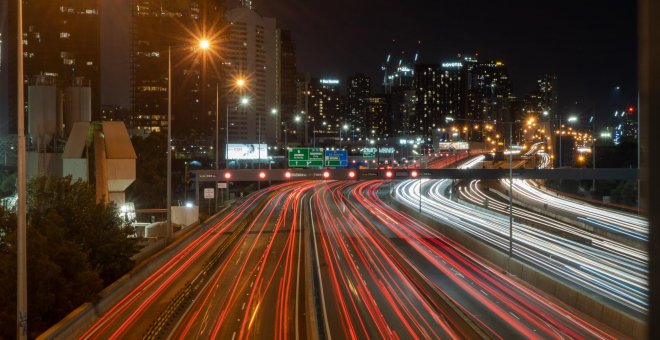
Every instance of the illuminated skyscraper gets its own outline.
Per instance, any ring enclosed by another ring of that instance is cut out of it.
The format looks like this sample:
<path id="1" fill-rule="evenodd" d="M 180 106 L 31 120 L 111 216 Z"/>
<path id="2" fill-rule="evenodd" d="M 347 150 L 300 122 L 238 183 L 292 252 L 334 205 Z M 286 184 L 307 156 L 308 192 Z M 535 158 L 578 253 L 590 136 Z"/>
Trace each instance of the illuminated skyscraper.
<path id="1" fill-rule="evenodd" d="M 262 143 L 274 144 L 277 139 L 281 110 L 278 110 L 279 92 L 278 81 L 279 69 L 278 56 L 279 44 L 275 18 L 263 17 L 246 6 L 230 10 L 225 14 L 229 25 L 223 51 L 226 53 L 224 59 L 226 68 L 228 74 L 226 88 L 230 89 L 234 87 L 235 78 L 246 78 L 245 88 L 229 94 L 226 99 L 234 109 L 230 109 L 229 116 L 229 137 L 232 142 L 244 142 L 255 143 L 260 139 Z M 247 97 L 249 102 L 241 107 L 238 97 Z"/>
<path id="2" fill-rule="evenodd" d="M 468 86 L 466 65 L 460 61 L 455 62 L 445 62 L 441 64 L 440 73 L 440 93 L 439 97 L 440 105 L 440 113 L 443 118 L 448 116 L 454 118 L 467 119 L 467 92 Z"/>
<path id="3" fill-rule="evenodd" d="M 387 96 L 382 95 L 380 96 L 371 96 L 365 99 L 365 113 L 364 120 L 366 124 L 366 129 L 364 136 L 370 138 L 388 138 L 391 134 L 391 118 L 389 114 L 389 110 Z"/>
<path id="4" fill-rule="evenodd" d="M 341 110 L 340 83 L 339 79 L 325 78 L 323 79 L 312 79 L 310 87 L 309 104 L 310 129 L 317 134 L 317 137 L 322 136 L 338 136 L 340 126 L 345 123 L 341 119 Z"/>
<path id="5" fill-rule="evenodd" d="M 439 64 L 417 64 L 415 67 L 415 85 L 417 101 L 417 105 L 415 118 L 411 124 L 416 134 L 428 137 L 432 136 L 433 129 L 442 124 L 444 120 L 441 110 L 441 96 L 443 87 L 441 83 L 442 75 L 442 71 Z"/>
<path id="6" fill-rule="evenodd" d="M 367 132 L 369 129 L 369 122 L 365 119 L 367 115 L 367 101 L 371 93 L 371 78 L 363 74 L 355 74 L 348 79 L 348 88 L 345 106 L 345 111 L 346 117 L 343 117 L 344 122 L 350 125 L 351 135 L 358 137 L 367 136 Z"/>
<path id="7" fill-rule="evenodd" d="M 294 122 L 294 117 L 300 113 L 297 109 L 297 78 L 298 80 L 296 61 L 296 48 L 292 36 L 291 31 L 283 29 L 278 29 L 279 43 L 278 63 L 279 67 L 279 83 L 280 93 L 279 102 L 277 106 L 280 117 L 280 121 L 282 128 L 277 142 L 284 142 L 284 133 L 289 133 L 284 129 L 291 130 L 292 126 L 291 122 Z"/>
<path id="8" fill-rule="evenodd" d="M 206 21 L 208 31 L 220 25 L 218 22 L 204 19 L 218 16 L 220 8 L 211 1 L 197 1 L 189 0 L 164 3 L 150 0 L 136 0 L 133 14 L 132 89 L 133 113 L 129 121 L 134 133 L 145 134 L 156 131 L 164 131 L 167 127 L 167 84 L 168 46 L 172 46 L 172 71 L 173 85 L 172 94 L 173 118 L 176 128 L 173 132 L 177 134 L 183 131 L 204 134 L 210 133 L 215 118 L 215 81 L 219 67 L 214 68 L 210 66 L 211 58 L 205 58 L 204 53 L 194 50 L 196 39 L 203 34 L 199 28 Z"/>
<path id="9" fill-rule="evenodd" d="M 468 64 L 468 101 L 466 118 L 477 120 L 496 121 L 507 121 L 511 120 L 510 113 L 510 98 L 512 95 L 512 85 L 505 64 L 499 61 L 483 62 L 478 62 L 474 58 L 472 63 Z"/>

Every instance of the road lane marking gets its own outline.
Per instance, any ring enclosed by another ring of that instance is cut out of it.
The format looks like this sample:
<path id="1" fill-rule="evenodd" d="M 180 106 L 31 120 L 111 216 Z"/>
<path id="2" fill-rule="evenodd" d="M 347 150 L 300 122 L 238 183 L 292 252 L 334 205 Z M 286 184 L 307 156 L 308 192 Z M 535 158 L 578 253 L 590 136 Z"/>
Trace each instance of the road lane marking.
<path id="1" fill-rule="evenodd" d="M 318 244 L 316 238 L 316 233 L 313 212 L 312 204 L 310 199 L 308 204 L 309 204 L 310 213 L 312 229 L 312 234 L 314 241 L 315 256 L 317 264 L 317 272 L 319 280 L 320 291 L 324 322 L 328 339 L 332 339 L 331 338 L 329 323 L 327 317 L 327 313 L 325 299 L 323 290 L 323 286 L 320 268 L 320 262 L 318 254 Z"/>

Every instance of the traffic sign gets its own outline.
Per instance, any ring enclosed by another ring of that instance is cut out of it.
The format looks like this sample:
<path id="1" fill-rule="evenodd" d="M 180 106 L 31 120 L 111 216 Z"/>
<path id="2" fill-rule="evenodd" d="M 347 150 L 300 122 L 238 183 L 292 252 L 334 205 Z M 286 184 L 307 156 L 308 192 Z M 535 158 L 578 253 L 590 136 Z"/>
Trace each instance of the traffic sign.
<path id="1" fill-rule="evenodd" d="M 216 196 L 214 195 L 215 191 L 214 188 L 204 188 L 204 199 L 212 199 Z"/>
<path id="2" fill-rule="evenodd" d="M 363 157 L 366 158 L 376 158 L 376 154 L 377 150 L 375 147 L 371 147 L 369 148 L 364 148 L 363 151 Z"/>
<path id="3" fill-rule="evenodd" d="M 293 148 L 289 153 L 289 159 L 288 159 L 290 167 L 322 167 L 324 164 L 324 154 L 322 148 Z"/>
<path id="4" fill-rule="evenodd" d="M 348 164 L 348 158 L 346 150 L 325 150 L 325 166 L 330 167 L 346 167 Z"/>

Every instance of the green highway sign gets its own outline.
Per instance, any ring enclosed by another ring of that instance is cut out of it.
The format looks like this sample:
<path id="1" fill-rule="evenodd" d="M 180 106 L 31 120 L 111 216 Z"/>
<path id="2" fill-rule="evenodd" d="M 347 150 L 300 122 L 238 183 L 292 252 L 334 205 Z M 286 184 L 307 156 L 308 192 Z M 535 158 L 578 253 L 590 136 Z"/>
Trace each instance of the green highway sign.
<path id="1" fill-rule="evenodd" d="M 322 167 L 324 164 L 324 150 L 321 148 L 293 148 L 289 153 L 288 159 L 289 167 Z"/>
<path id="2" fill-rule="evenodd" d="M 375 147 L 372 147 L 368 148 L 364 148 L 363 151 L 363 158 L 376 158 L 376 154 L 377 150 Z"/>

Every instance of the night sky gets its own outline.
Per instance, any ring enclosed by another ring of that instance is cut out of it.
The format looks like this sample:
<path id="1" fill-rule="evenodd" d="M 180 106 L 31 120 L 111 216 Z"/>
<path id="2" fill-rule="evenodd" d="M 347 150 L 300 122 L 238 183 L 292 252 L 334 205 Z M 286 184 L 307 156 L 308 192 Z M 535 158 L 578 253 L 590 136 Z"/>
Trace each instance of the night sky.
<path id="1" fill-rule="evenodd" d="M 292 30 L 297 47 L 298 69 L 319 76 L 344 78 L 354 72 L 362 72 L 371 75 L 375 81 L 381 81 L 379 69 L 388 51 L 414 53 L 417 40 L 421 40 L 420 61 L 438 62 L 455 58 L 458 53 L 471 54 L 478 52 L 481 60 L 500 60 L 506 63 L 513 81 L 515 94 L 520 97 L 533 90 L 537 76 L 546 73 L 555 73 L 559 80 L 560 109 L 587 115 L 594 111 L 603 116 L 618 107 L 637 103 L 637 37 L 636 0 L 489 1 L 391 0 L 278 0 L 274 1 L 256 0 L 257 10 L 263 15 L 277 18 L 280 26 Z M 397 41 L 395 49 L 391 48 L 393 38 Z"/>
<path id="2" fill-rule="evenodd" d="M 252 0 L 262 15 L 277 18 L 279 26 L 292 30 L 297 48 L 298 70 L 320 77 L 335 77 L 343 80 L 352 73 L 361 72 L 371 75 L 374 83 L 381 82 L 380 67 L 389 51 L 414 53 L 420 40 L 420 62 L 439 62 L 455 59 L 458 53 L 471 54 L 478 52 L 480 60 L 500 60 L 506 63 L 513 82 L 515 96 L 522 97 L 534 88 L 537 77 L 545 73 L 553 73 L 558 76 L 560 109 L 563 113 L 589 115 L 595 112 L 601 117 L 612 117 L 612 112 L 637 103 L 637 37 L 636 0 L 596 0 L 510 1 L 476 0 L 471 1 L 411 0 L 404 1 L 382 0 Z M 129 18 L 128 0 L 104 0 L 102 23 L 105 32 L 104 49 L 111 52 L 109 60 L 122 60 L 128 64 L 130 50 L 128 42 L 117 41 L 117 29 L 127 25 L 121 18 Z M 128 105 L 128 89 L 117 88 L 116 83 L 127 83 L 128 72 L 118 73 L 115 66 L 103 67 L 105 103 Z M 231 9 L 239 0 L 225 0 Z"/>

